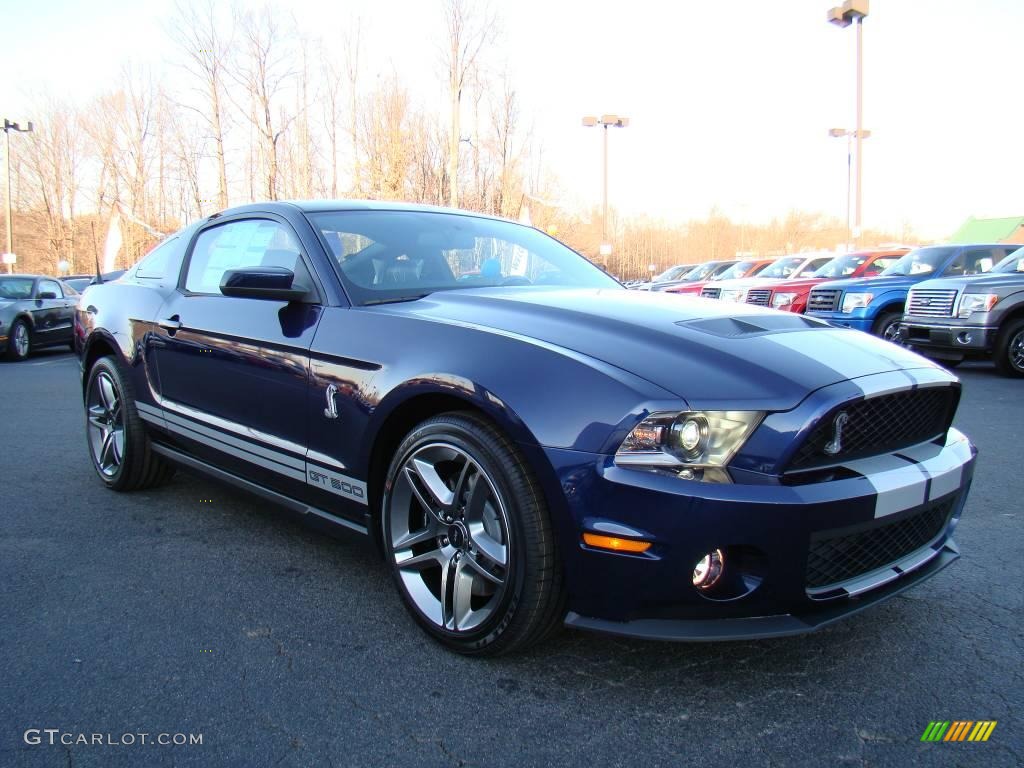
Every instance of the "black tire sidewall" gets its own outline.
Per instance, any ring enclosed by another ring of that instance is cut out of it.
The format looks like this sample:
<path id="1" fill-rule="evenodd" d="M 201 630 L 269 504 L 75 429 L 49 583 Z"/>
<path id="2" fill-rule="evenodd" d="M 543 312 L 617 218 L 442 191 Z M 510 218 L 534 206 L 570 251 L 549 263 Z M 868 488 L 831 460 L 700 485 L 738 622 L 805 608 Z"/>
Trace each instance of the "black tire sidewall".
<path id="1" fill-rule="evenodd" d="M 514 619 L 521 596 L 528 563 L 523 503 L 514 492 L 503 461 L 472 431 L 480 429 L 471 421 L 452 415 L 443 417 L 444 421 L 429 420 L 415 429 L 403 441 L 389 467 L 381 506 L 380 527 L 384 549 L 393 578 L 403 601 L 420 626 L 432 636 L 449 646 L 467 654 L 488 648 L 501 637 Z M 428 444 L 442 441 L 464 450 L 483 467 L 497 487 L 508 518 L 511 557 L 506 590 L 493 616 L 477 629 L 464 633 L 445 630 L 426 617 L 408 594 L 394 560 L 387 507 L 393 482 L 397 471 L 412 453 Z"/>
<path id="2" fill-rule="evenodd" d="M 1014 366 L 1010 358 L 1010 344 L 1015 337 L 1024 331 L 1024 318 L 1019 318 L 1009 323 L 1000 333 L 995 352 L 995 362 L 999 371 L 1005 375 L 1013 377 L 1024 377 L 1024 371 Z"/>
<path id="3" fill-rule="evenodd" d="M 886 339 L 885 334 L 886 329 L 891 326 L 894 322 L 898 324 L 902 318 L 902 314 L 895 312 L 887 312 L 880 316 L 876 324 L 875 335 L 891 343 L 900 344 L 898 337 L 893 339 Z"/>

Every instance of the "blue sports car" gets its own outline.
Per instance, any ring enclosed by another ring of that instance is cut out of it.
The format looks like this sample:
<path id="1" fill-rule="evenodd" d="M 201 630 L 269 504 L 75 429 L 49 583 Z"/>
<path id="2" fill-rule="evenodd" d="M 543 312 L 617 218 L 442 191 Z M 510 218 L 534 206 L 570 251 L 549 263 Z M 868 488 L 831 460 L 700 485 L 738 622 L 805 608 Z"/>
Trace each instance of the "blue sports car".
<path id="1" fill-rule="evenodd" d="M 934 574 L 958 557 L 952 536 L 970 485 L 976 450 L 951 424 L 961 392 L 957 378 L 928 360 L 887 342 L 810 318 L 756 307 L 628 290 L 577 254 L 536 229 L 478 214 L 409 205 L 356 202 L 275 202 L 235 208 L 202 220 L 170 237 L 115 283 L 89 286 L 75 311 L 90 458 L 100 480 L 117 492 L 152 487 L 169 479 L 177 465 L 205 472 L 304 515 L 367 535 L 377 544 L 411 615 L 428 634 L 460 653 L 497 655 L 537 642 L 561 625 L 636 637 L 686 641 L 770 637 L 809 631 L 876 603 Z"/>

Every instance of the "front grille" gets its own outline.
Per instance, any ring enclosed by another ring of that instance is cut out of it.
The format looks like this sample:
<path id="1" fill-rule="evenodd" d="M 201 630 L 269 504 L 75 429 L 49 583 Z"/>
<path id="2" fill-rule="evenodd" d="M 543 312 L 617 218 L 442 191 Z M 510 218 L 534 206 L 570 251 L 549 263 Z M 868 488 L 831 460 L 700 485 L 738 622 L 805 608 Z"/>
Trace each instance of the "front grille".
<path id="1" fill-rule="evenodd" d="M 916 316 L 945 317 L 952 317 L 954 305 L 957 293 L 956 289 L 912 289 L 909 294 L 906 314 Z"/>
<path id="2" fill-rule="evenodd" d="M 945 500 L 925 506 L 912 514 L 896 521 L 884 522 L 862 530 L 825 531 L 812 534 L 806 569 L 806 587 L 812 589 L 834 585 L 850 580 L 891 564 L 932 543 L 947 526 L 956 497 L 954 496 Z"/>
<path id="3" fill-rule="evenodd" d="M 769 306 L 771 295 L 771 290 L 767 289 L 748 290 L 746 303 L 761 306 Z"/>
<path id="4" fill-rule="evenodd" d="M 815 289 L 810 292 L 807 304 L 807 312 L 832 312 L 838 310 L 841 294 L 841 290 L 831 289 Z"/>
<path id="5" fill-rule="evenodd" d="M 721 289 L 716 287 L 704 287 L 701 292 L 701 296 L 705 298 L 717 299 L 720 297 Z"/>
<path id="6" fill-rule="evenodd" d="M 840 406 L 820 420 L 789 462 L 788 470 L 807 469 L 891 452 L 936 438 L 944 434 L 950 426 L 958 399 L 958 390 L 951 386 L 921 388 L 878 396 Z M 840 430 L 837 425 L 841 413 L 847 414 Z M 839 451 L 834 451 L 837 431 L 840 432 Z"/>

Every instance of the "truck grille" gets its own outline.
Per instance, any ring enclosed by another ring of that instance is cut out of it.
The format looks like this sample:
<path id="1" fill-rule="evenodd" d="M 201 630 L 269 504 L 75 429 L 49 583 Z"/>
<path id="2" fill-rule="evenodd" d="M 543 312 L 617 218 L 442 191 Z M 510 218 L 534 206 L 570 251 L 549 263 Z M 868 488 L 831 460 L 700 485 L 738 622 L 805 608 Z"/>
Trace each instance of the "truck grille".
<path id="1" fill-rule="evenodd" d="M 748 290 L 748 293 L 746 303 L 761 306 L 769 306 L 771 295 L 771 290 L 767 289 Z"/>
<path id="2" fill-rule="evenodd" d="M 901 519 L 876 524 L 871 522 L 867 528 L 859 526 L 860 530 L 843 529 L 819 532 L 812 535 L 808 555 L 806 571 L 806 587 L 812 589 L 839 584 L 891 564 L 928 545 L 937 539 L 948 524 L 956 497 L 952 497 L 926 505 Z"/>
<path id="3" fill-rule="evenodd" d="M 959 389 L 953 386 L 916 389 L 883 395 L 845 404 L 834 409 L 815 426 L 789 463 L 789 470 L 803 470 L 891 452 L 945 435 L 951 423 L 959 397 Z M 840 450 L 836 453 L 826 453 L 825 448 L 835 440 L 837 418 L 844 411 L 847 417 L 841 429 Z"/>
<path id="4" fill-rule="evenodd" d="M 832 312 L 838 310 L 840 304 L 841 290 L 833 289 L 815 289 L 810 292 L 807 304 L 807 312 Z"/>
<path id="5" fill-rule="evenodd" d="M 957 293 L 956 289 L 911 289 L 909 296 L 906 314 L 916 316 L 943 317 L 952 317 Z"/>
<path id="6" fill-rule="evenodd" d="M 701 292 L 701 296 L 705 298 L 717 299 L 720 297 L 721 289 L 716 287 L 704 287 Z"/>

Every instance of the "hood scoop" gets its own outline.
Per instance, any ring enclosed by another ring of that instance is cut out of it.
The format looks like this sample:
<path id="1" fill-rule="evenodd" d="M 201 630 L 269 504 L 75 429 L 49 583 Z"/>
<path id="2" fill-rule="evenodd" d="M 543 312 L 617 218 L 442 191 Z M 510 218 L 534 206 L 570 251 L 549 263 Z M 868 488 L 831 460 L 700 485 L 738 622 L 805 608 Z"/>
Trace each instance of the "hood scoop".
<path id="1" fill-rule="evenodd" d="M 787 331 L 805 331 L 809 329 L 827 328 L 831 327 L 828 323 L 803 316 L 779 312 L 771 315 L 763 314 L 741 318 L 733 317 L 710 318 L 688 321 L 677 321 L 677 325 L 724 338 L 742 338 Z"/>

